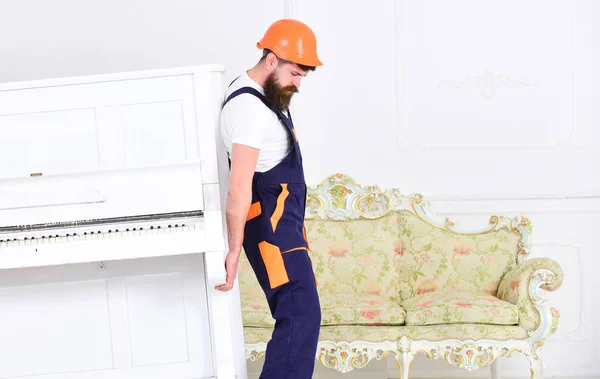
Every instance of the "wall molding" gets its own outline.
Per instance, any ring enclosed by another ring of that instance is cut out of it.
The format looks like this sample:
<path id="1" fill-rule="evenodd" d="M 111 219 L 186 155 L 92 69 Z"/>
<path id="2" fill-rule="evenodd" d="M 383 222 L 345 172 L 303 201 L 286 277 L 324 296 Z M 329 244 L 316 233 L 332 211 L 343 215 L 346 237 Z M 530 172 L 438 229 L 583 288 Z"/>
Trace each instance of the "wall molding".
<path id="1" fill-rule="evenodd" d="M 298 14 L 298 0 L 284 0 L 284 17 L 287 18 L 293 19 L 297 18 Z"/>
<path id="2" fill-rule="evenodd" d="M 570 93 L 571 111 L 568 118 L 570 124 L 564 138 L 552 139 L 538 142 L 534 141 L 522 141 L 517 138 L 509 143 L 492 143 L 483 145 L 476 142 L 470 143 L 449 144 L 439 141 L 417 140 L 409 136 L 404 115 L 404 63 L 401 55 L 404 51 L 404 26 L 402 22 L 405 11 L 405 0 L 398 0 L 394 2 L 395 21 L 394 36 L 395 60 L 394 71 L 396 103 L 396 126 L 397 134 L 396 147 L 398 151 L 422 150 L 429 151 L 449 151 L 466 150 L 470 151 L 491 150 L 521 151 L 526 150 L 578 149 L 586 147 L 589 142 L 586 137 L 586 131 L 582 130 L 582 126 L 576 122 L 575 108 L 576 80 L 573 64 L 573 58 L 569 58 Z M 473 87 L 488 87 L 478 89 L 489 100 L 500 87 L 513 87 L 526 89 L 531 86 L 538 86 L 541 82 L 536 78 L 520 78 L 517 73 L 504 75 L 492 70 L 484 70 L 483 74 L 479 72 L 475 72 L 466 78 L 441 78 L 436 81 L 438 90 L 447 90 L 452 88 Z M 572 53 L 574 48 L 573 39 L 573 0 L 569 0 L 567 4 L 568 13 L 566 23 L 568 38 L 566 52 Z M 499 75 L 502 80 L 496 83 L 495 78 Z M 566 54 L 570 57 L 574 54 Z"/>
<path id="3" fill-rule="evenodd" d="M 510 75 L 506 75 L 502 73 L 489 70 L 485 70 L 482 74 L 470 75 L 463 78 L 452 78 L 439 80 L 437 85 L 438 89 L 476 89 L 478 94 L 484 98 L 491 100 L 497 95 L 498 91 L 504 88 L 517 89 L 533 87 L 537 87 L 541 84 L 537 78 L 514 77 Z"/>
<path id="4" fill-rule="evenodd" d="M 543 214 L 588 213 L 600 213 L 600 197 L 580 198 L 497 198 L 478 199 L 477 197 L 468 198 L 448 196 L 429 196 L 425 195 L 424 199 L 432 204 L 432 207 L 437 214 L 442 215 L 450 214 L 455 215 L 468 215 L 489 214 L 501 211 L 506 213 L 531 214 Z"/>

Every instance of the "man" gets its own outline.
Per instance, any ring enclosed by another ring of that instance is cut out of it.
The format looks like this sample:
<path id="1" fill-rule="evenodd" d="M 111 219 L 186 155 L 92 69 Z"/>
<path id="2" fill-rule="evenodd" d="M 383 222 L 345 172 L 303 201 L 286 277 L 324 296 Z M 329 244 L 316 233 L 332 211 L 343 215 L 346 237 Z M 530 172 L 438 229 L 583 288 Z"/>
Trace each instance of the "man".
<path id="1" fill-rule="evenodd" d="M 312 377 L 321 318 L 320 305 L 313 271 L 309 256 L 304 225 L 306 190 L 301 153 L 289 108 L 290 99 L 298 90 L 302 78 L 322 64 L 317 55 L 315 35 L 307 25 L 296 20 L 284 19 L 271 24 L 257 47 L 263 50 L 263 56 L 256 65 L 236 79 L 227 90 L 221 121 L 221 135 L 230 156 L 230 180 L 226 208 L 229 249 L 226 259 L 227 282 L 215 288 L 226 292 L 233 287 L 242 246 L 267 299 L 271 313 L 276 322 L 272 336 L 267 346 L 261 379 L 307 379 Z"/>

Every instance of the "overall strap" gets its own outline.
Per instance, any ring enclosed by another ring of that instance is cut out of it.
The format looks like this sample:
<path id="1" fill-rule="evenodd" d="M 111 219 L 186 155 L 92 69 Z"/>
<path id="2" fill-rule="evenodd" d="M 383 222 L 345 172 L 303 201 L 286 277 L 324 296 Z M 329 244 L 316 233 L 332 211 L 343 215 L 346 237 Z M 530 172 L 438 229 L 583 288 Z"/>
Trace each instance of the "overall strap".
<path id="1" fill-rule="evenodd" d="M 239 76 L 237 77 L 233 80 L 231 82 L 228 86 L 228 88 L 241 77 Z"/>
<path id="2" fill-rule="evenodd" d="M 259 91 L 254 88 L 250 87 L 243 87 L 231 93 L 223 103 L 222 108 L 231 100 L 236 97 L 245 93 L 253 95 L 260 99 L 268 108 L 273 109 L 266 99 Z M 229 156 L 228 159 L 229 169 L 231 169 L 231 159 Z M 234 83 L 239 77 L 234 79 L 230 85 Z"/>
<path id="3" fill-rule="evenodd" d="M 255 96 L 261 100 L 268 108 L 273 110 L 273 107 L 271 105 L 264 96 L 259 91 L 254 88 L 250 87 L 243 87 L 238 89 L 229 95 L 223 104 L 223 106 L 224 106 L 231 100 L 239 95 L 247 93 Z"/>
<path id="4" fill-rule="evenodd" d="M 223 107 L 230 101 L 236 97 L 243 94 L 249 94 L 254 96 L 260 99 L 263 103 L 268 108 L 275 113 L 284 125 L 290 134 L 294 145 L 293 149 L 294 149 L 295 160 L 297 164 L 301 164 L 301 154 L 294 134 L 292 121 L 291 118 L 291 112 L 288 111 L 289 116 L 287 116 L 282 112 L 271 105 L 263 94 L 262 94 L 255 88 L 246 86 L 238 89 L 231 93 L 223 103 Z M 231 168 L 231 160 L 229 157 L 229 168 Z"/>

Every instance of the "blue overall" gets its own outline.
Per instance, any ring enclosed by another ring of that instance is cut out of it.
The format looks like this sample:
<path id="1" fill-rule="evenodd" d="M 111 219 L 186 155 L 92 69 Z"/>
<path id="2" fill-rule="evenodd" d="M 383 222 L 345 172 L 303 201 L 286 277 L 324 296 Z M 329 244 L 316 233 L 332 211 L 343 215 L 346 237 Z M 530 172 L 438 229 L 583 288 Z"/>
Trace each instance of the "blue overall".
<path id="1" fill-rule="evenodd" d="M 287 156 L 273 168 L 263 173 L 255 172 L 252 184 L 252 201 L 245 225 L 243 247 L 250 264 L 266 296 L 275 324 L 271 339 L 267 345 L 264 364 L 260 379 L 310 379 L 313 375 L 321 318 L 321 312 L 314 274 L 308 251 L 308 245 L 304 223 L 307 189 L 305 181 L 300 148 L 296 137 L 292 119 L 276 108 L 271 106 L 263 95 L 252 87 L 243 87 L 233 92 L 226 100 L 224 105 L 235 97 L 244 94 L 256 96 L 270 109 L 278 115 L 293 141 L 293 147 Z"/>

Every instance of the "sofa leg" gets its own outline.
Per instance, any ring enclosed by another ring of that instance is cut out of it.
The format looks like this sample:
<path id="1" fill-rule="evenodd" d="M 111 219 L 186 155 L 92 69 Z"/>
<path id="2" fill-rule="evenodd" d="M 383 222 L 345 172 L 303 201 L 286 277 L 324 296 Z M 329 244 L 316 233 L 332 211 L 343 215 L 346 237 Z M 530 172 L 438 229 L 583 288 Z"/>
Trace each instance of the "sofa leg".
<path id="1" fill-rule="evenodd" d="M 407 379 L 409 378 L 409 374 L 410 368 L 412 364 L 413 356 L 411 353 L 408 353 L 404 352 L 406 353 L 401 353 L 396 356 L 396 366 L 397 366 L 400 377 L 400 379 Z"/>
<path id="2" fill-rule="evenodd" d="M 534 357 L 528 356 L 529 362 L 530 362 L 531 372 L 531 379 L 543 379 L 543 362 L 539 359 L 535 359 Z"/>
<path id="3" fill-rule="evenodd" d="M 499 379 L 499 372 L 498 365 L 498 361 L 497 359 L 493 361 L 490 367 L 491 367 L 491 378 L 494 379 Z"/>

